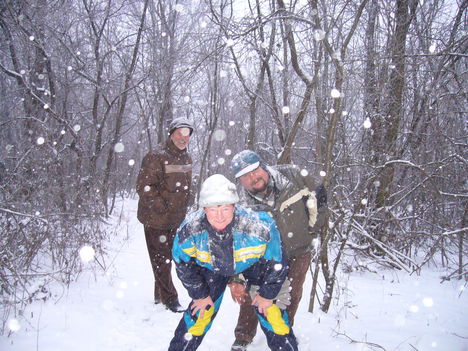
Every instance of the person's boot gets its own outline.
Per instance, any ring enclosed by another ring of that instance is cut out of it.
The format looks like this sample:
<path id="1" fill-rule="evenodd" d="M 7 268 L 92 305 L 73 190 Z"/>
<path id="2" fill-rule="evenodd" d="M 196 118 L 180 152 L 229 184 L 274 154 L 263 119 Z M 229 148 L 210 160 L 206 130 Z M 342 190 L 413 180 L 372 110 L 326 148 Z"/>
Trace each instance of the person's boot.
<path id="1" fill-rule="evenodd" d="M 169 310 L 175 313 L 184 312 L 185 310 L 180 304 L 178 300 L 176 300 L 172 302 L 167 304 L 165 307 Z"/>
<path id="2" fill-rule="evenodd" d="M 236 339 L 231 348 L 231 351 L 245 351 L 247 350 L 247 346 L 251 343 L 250 342 L 238 340 Z"/>
<path id="3" fill-rule="evenodd" d="M 157 305 L 161 303 L 162 302 L 160 296 L 158 287 L 156 282 L 155 281 L 154 288 L 154 304 Z"/>

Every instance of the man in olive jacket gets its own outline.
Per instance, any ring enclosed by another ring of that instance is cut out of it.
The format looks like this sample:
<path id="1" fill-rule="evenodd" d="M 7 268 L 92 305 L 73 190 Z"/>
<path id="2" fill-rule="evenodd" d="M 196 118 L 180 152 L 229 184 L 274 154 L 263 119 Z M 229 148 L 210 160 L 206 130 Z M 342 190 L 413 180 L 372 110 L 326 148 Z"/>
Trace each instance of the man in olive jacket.
<path id="1" fill-rule="evenodd" d="M 163 303 L 168 309 L 174 312 L 182 312 L 177 293 L 171 277 L 171 252 L 176 231 L 178 227 L 185 217 L 189 205 L 192 175 L 192 161 L 187 149 L 193 129 L 192 124 L 184 118 L 175 118 L 169 126 L 169 136 L 166 141 L 144 156 L 137 180 L 137 190 L 139 198 L 137 218 L 144 226 L 145 236 L 155 281 L 154 288 L 154 300 L 155 304 Z"/>
<path id="2" fill-rule="evenodd" d="M 295 314 L 302 296 L 303 285 L 312 258 L 313 244 L 313 239 L 317 238 L 318 230 L 328 222 L 327 195 L 324 186 L 317 181 L 306 171 L 292 165 L 267 166 L 256 153 L 250 150 L 245 150 L 232 157 L 231 168 L 235 176 L 242 185 L 241 197 L 245 204 L 253 209 L 270 213 L 276 222 L 281 235 L 281 239 L 288 257 L 289 271 L 288 275 L 291 285 L 291 300 L 287 310 L 290 323 L 293 327 Z M 236 339 L 232 347 L 231 351 L 242 351 L 247 349 L 247 345 L 251 343 L 256 333 L 257 321 L 250 307 L 251 301 L 249 295 L 245 292 L 242 279 L 236 279 L 230 285 L 232 295 L 235 301 L 241 304 L 239 317 L 235 332 Z"/>

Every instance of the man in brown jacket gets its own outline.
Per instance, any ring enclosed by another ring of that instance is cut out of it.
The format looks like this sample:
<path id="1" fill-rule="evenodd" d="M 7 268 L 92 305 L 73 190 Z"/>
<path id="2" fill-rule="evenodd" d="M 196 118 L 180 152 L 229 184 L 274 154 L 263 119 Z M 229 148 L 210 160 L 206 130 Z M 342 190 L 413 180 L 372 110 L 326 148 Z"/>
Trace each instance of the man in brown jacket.
<path id="1" fill-rule="evenodd" d="M 193 130 L 192 124 L 184 118 L 175 118 L 169 126 L 169 136 L 165 142 L 161 144 L 154 150 L 149 152 L 143 159 L 140 171 L 137 180 L 137 191 L 139 196 L 138 211 L 137 215 L 138 219 L 144 226 L 146 241 L 155 281 L 154 288 L 154 304 L 163 303 L 167 309 L 177 313 L 183 311 L 178 299 L 178 295 L 173 283 L 171 275 L 171 251 L 176 231 L 186 214 L 189 203 L 192 177 L 192 161 L 187 149 Z"/>
<path id="2" fill-rule="evenodd" d="M 294 319 L 302 294 L 303 286 L 309 266 L 311 262 L 313 247 L 313 240 L 317 238 L 318 230 L 328 223 L 327 195 L 324 186 L 305 171 L 294 165 L 268 166 L 263 161 L 256 153 L 250 150 L 244 150 L 234 156 L 231 162 L 232 171 L 242 186 L 241 200 L 248 206 L 257 211 L 265 211 L 271 214 L 277 224 L 288 259 L 291 300 L 286 309 L 290 325 L 294 325 Z M 236 277 L 230 285 L 232 295 L 235 301 L 241 304 L 239 317 L 235 332 L 236 339 L 230 351 L 244 351 L 252 341 L 256 333 L 257 323 L 255 316 L 251 311 L 251 299 L 245 290 L 241 277 Z"/>

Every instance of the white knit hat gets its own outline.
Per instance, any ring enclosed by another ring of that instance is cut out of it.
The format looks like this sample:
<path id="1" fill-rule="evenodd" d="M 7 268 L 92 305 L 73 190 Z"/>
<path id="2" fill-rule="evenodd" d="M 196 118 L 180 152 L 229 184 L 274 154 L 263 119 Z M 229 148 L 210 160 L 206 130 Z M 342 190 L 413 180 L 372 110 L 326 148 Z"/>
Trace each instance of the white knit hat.
<path id="1" fill-rule="evenodd" d="M 199 207 L 208 207 L 220 205 L 231 204 L 236 204 L 239 200 L 235 184 L 229 181 L 227 178 L 220 174 L 214 174 L 206 179 L 203 183 L 201 189 L 199 199 Z"/>

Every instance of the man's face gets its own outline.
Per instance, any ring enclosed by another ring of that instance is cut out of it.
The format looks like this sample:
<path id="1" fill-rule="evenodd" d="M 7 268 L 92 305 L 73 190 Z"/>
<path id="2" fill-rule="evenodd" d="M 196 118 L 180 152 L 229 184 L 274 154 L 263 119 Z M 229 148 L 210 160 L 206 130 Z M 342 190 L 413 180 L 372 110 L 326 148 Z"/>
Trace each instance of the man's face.
<path id="1" fill-rule="evenodd" d="M 185 149 L 189 143 L 190 137 L 190 129 L 185 127 L 181 128 L 179 128 L 174 131 L 170 136 L 171 139 L 175 146 L 181 150 Z"/>
<path id="2" fill-rule="evenodd" d="M 239 177 L 241 183 L 244 188 L 251 193 L 255 194 L 258 193 L 262 193 L 266 191 L 269 178 L 269 173 L 260 166 L 259 167 Z"/>
<path id="3" fill-rule="evenodd" d="M 225 229 L 232 221 L 234 217 L 235 206 L 232 204 L 228 204 L 226 205 L 221 205 L 206 207 L 204 209 L 208 221 L 213 228 L 217 231 L 221 231 Z"/>

